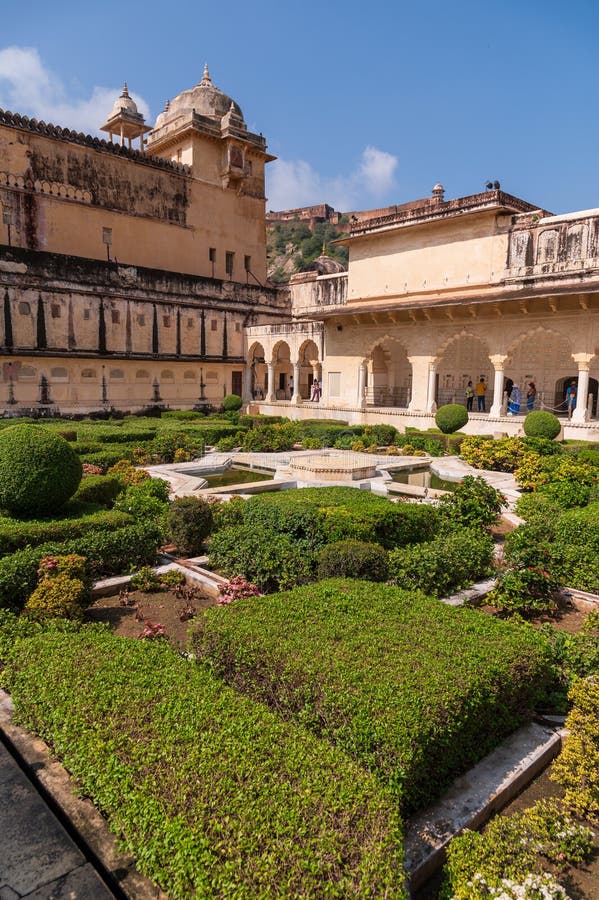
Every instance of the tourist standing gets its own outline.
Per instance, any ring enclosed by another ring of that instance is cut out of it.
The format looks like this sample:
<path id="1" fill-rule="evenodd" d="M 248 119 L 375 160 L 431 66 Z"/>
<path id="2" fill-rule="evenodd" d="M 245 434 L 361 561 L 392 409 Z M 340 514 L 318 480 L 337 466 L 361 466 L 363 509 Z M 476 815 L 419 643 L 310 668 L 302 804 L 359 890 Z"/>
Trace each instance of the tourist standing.
<path id="1" fill-rule="evenodd" d="M 472 380 L 469 380 L 465 389 L 466 407 L 468 411 L 472 411 L 473 407 L 474 392 Z"/>
<path id="2" fill-rule="evenodd" d="M 514 415 L 518 414 L 520 410 L 521 400 L 521 394 L 518 385 L 514 385 L 510 397 L 508 414 Z"/>
<path id="3" fill-rule="evenodd" d="M 476 386 L 477 406 L 478 411 L 486 411 L 485 397 L 487 389 L 487 385 L 482 374 Z"/>
<path id="4" fill-rule="evenodd" d="M 505 379 L 505 383 L 504 390 L 509 402 L 514 384 L 513 380 L 509 377 Z"/>
<path id="5" fill-rule="evenodd" d="M 577 391 L 577 386 L 573 381 L 568 387 L 566 393 L 566 403 L 568 412 L 568 416 L 571 417 L 573 412 L 576 407 Z"/>
<path id="6" fill-rule="evenodd" d="M 533 410 L 537 393 L 537 391 L 535 383 L 531 381 L 528 385 L 528 388 L 526 396 L 527 404 L 527 409 L 529 412 Z"/>
<path id="7" fill-rule="evenodd" d="M 320 385 L 318 379 L 315 378 L 312 385 L 312 394 L 311 401 L 315 402 L 319 402 L 321 394 L 321 390 Z"/>

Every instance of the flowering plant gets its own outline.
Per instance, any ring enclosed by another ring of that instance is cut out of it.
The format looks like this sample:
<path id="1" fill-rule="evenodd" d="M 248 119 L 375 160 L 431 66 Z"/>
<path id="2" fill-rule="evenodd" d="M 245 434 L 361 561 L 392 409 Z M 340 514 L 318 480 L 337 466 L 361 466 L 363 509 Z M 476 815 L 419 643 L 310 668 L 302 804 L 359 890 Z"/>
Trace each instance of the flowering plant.
<path id="1" fill-rule="evenodd" d="M 165 626 L 160 623 L 153 623 L 148 619 L 144 624 L 144 629 L 138 636 L 139 639 L 144 640 L 156 640 L 166 638 Z"/>
<path id="2" fill-rule="evenodd" d="M 102 475 L 102 469 L 98 466 L 88 463 L 82 463 L 82 469 L 83 477 L 91 475 Z"/>
<path id="3" fill-rule="evenodd" d="M 250 582 L 241 575 L 237 575 L 220 587 L 217 605 L 227 605 L 237 600 L 252 596 L 262 596 L 258 587 Z"/>

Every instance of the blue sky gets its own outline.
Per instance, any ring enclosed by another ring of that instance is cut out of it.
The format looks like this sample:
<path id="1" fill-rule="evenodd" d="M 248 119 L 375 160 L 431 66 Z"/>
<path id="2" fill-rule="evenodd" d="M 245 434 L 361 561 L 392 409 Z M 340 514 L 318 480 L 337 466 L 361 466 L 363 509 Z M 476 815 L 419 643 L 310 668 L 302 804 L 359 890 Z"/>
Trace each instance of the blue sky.
<path id="1" fill-rule="evenodd" d="M 267 187 L 269 209 L 326 201 L 342 209 L 374 207 L 427 196 L 435 182 L 442 181 L 448 198 L 478 192 L 487 180 L 500 180 L 502 188 L 557 213 L 599 206 L 599 4 L 591 0 L 475 2 L 471 0 L 369 1 L 259 0 L 216 4 L 184 0 L 175 4 L 104 1 L 93 5 L 71 0 L 32 0 L 26 5 L 11 2 L 3 9 L 0 33 L 0 106 L 87 131 L 101 124 L 125 78 L 151 120 L 163 109 L 165 100 L 199 81 L 206 60 L 216 85 L 239 101 L 250 129 L 263 132 L 279 161 L 271 166 Z"/>

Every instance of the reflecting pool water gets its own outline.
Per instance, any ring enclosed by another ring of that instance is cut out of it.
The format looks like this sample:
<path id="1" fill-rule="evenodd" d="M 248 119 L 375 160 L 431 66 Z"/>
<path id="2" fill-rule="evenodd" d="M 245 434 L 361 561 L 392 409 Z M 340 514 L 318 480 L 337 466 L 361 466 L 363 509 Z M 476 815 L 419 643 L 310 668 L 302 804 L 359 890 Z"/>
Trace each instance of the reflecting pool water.
<path id="1" fill-rule="evenodd" d="M 223 487 L 231 485 L 271 480 L 274 478 L 274 473 L 269 473 L 259 472 L 255 470 L 241 469 L 231 467 L 223 472 L 208 474 L 201 473 L 201 477 L 205 478 L 208 483 L 208 488 Z"/>
<path id="2" fill-rule="evenodd" d="M 390 472 L 393 481 L 399 483 L 407 484 L 441 490 L 454 491 L 458 483 L 445 480 L 440 478 L 428 468 L 421 468 L 419 469 L 404 469 L 400 471 L 394 471 Z"/>

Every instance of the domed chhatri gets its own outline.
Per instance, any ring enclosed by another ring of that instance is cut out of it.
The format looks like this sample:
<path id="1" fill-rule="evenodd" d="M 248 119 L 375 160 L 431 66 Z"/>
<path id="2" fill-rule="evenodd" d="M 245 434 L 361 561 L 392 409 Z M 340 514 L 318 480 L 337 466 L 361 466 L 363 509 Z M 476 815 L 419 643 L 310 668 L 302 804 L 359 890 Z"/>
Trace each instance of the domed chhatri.
<path id="1" fill-rule="evenodd" d="M 169 122 L 181 117 L 187 117 L 193 114 L 219 120 L 231 113 L 237 121 L 237 126 L 244 126 L 243 114 L 238 104 L 230 97 L 216 87 L 212 81 L 207 64 L 205 64 L 201 81 L 193 87 L 182 92 L 172 99 L 168 107 L 157 118 L 154 129 L 159 129 Z"/>
<path id="2" fill-rule="evenodd" d="M 122 94 L 117 99 L 114 104 L 112 112 L 109 118 L 111 118 L 118 115 L 120 111 L 124 110 L 131 114 L 136 116 L 140 115 L 135 101 L 130 97 L 128 89 L 127 82 L 124 82 Z"/>
<path id="3" fill-rule="evenodd" d="M 127 83 L 125 81 L 121 95 L 116 100 L 106 123 L 100 129 L 108 133 L 112 142 L 114 135 L 119 137 L 121 146 L 125 145 L 126 139 L 130 148 L 133 139 L 140 137 L 140 148 L 143 152 L 143 135 L 151 129 L 145 123 L 143 115 L 139 112 L 136 104 L 129 94 Z"/>
<path id="4" fill-rule="evenodd" d="M 332 257 L 323 253 L 308 264 L 301 268 L 300 273 L 315 272 L 319 275 L 327 275 L 338 274 L 346 271 L 345 266 L 340 262 Z"/>

